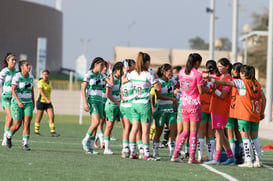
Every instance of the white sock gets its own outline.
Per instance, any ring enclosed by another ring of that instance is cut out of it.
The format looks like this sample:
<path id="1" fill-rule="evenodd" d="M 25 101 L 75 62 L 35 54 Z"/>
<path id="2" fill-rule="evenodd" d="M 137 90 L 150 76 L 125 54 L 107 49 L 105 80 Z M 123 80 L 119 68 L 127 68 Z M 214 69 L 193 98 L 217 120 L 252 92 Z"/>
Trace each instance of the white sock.
<path id="1" fill-rule="evenodd" d="M 204 150 L 204 138 L 202 137 L 201 139 L 199 136 L 197 144 L 198 152 L 198 160 L 201 160 L 203 158 Z"/>
<path id="2" fill-rule="evenodd" d="M 215 151 L 215 139 L 209 139 L 208 142 L 207 146 L 208 154 L 208 160 L 213 160 L 213 156 Z"/>
<path id="3" fill-rule="evenodd" d="M 243 160 L 244 160 L 244 148 L 243 143 L 240 143 L 239 145 L 240 149 L 240 153 Z"/>
<path id="4" fill-rule="evenodd" d="M 252 148 L 251 139 L 249 138 L 244 138 L 243 141 L 244 148 L 245 160 L 246 163 L 252 162 Z"/>
<path id="5" fill-rule="evenodd" d="M 158 155 L 159 141 L 154 141 L 153 146 L 153 155 L 155 155 L 153 156 Z"/>
<path id="6" fill-rule="evenodd" d="M 131 152 L 131 154 L 136 155 L 136 142 L 132 142 L 134 143 L 129 143 L 129 147 Z"/>
<path id="7" fill-rule="evenodd" d="M 104 141 L 104 134 L 102 133 L 98 133 L 98 137 L 100 141 L 100 143 L 101 145 Z"/>
<path id="8" fill-rule="evenodd" d="M 175 147 L 176 141 L 169 141 L 168 143 L 170 154 L 171 155 L 173 155 L 173 153 L 175 149 Z"/>
<path id="9" fill-rule="evenodd" d="M 129 143 L 125 142 L 127 143 L 123 142 L 123 152 L 129 152 Z"/>
<path id="10" fill-rule="evenodd" d="M 255 160 L 256 160 L 260 161 L 261 159 L 261 154 L 260 143 L 258 138 L 254 139 L 252 139 L 252 143 L 253 151 L 255 155 Z"/>
<path id="11" fill-rule="evenodd" d="M 24 138 L 22 139 L 23 145 L 28 145 L 29 141 L 29 139 L 28 138 Z"/>
<path id="12" fill-rule="evenodd" d="M 105 150 L 109 150 L 110 142 L 110 140 L 104 139 L 105 149 Z"/>
<path id="13" fill-rule="evenodd" d="M 235 145 L 236 147 L 235 142 L 229 142 L 231 150 L 232 150 L 233 155 L 235 155 Z"/>
<path id="14" fill-rule="evenodd" d="M 149 156 L 150 155 L 149 144 L 143 144 L 144 156 Z"/>
<path id="15" fill-rule="evenodd" d="M 92 137 L 88 134 L 87 133 L 83 140 L 86 142 L 88 142 L 88 140 Z"/>

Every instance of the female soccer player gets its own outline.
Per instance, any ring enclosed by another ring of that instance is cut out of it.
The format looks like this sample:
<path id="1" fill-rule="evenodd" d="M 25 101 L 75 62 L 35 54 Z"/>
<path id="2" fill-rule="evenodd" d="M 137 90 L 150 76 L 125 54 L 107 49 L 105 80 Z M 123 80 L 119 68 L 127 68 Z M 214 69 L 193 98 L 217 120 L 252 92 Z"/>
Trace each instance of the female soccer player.
<path id="1" fill-rule="evenodd" d="M 198 53 L 193 53 L 189 55 L 187 62 L 186 67 L 181 70 L 179 74 L 179 78 L 181 93 L 181 110 L 183 121 L 182 120 L 183 127 L 183 131 L 177 139 L 174 153 L 171 159 L 171 161 L 177 162 L 181 162 L 181 159 L 179 157 L 179 153 L 185 142 L 188 136 L 190 136 L 189 140 L 190 146 L 190 157 L 188 161 L 189 164 L 196 163 L 200 163 L 195 159 L 195 155 L 197 143 L 197 130 L 199 122 L 201 119 L 201 107 L 200 96 L 206 88 L 203 87 L 203 82 L 201 73 L 197 71 L 201 64 L 202 58 Z"/>
<path id="2" fill-rule="evenodd" d="M 42 73 L 42 78 L 39 80 L 38 85 L 38 99 L 36 103 L 37 113 L 35 123 L 35 133 L 36 135 L 40 135 L 40 131 L 39 133 L 40 127 L 40 122 L 43 116 L 44 111 L 46 111 L 48 115 L 49 119 L 49 121 L 50 135 L 53 137 L 57 137 L 61 135 L 55 132 L 54 113 L 53 104 L 52 106 L 51 99 L 52 83 L 53 82 L 49 81 L 49 74 L 50 74 L 48 70 L 44 70 Z"/>
<path id="3" fill-rule="evenodd" d="M 215 132 L 216 142 L 216 150 L 215 155 L 213 160 L 206 162 L 205 163 L 205 164 L 209 164 L 218 165 L 220 164 L 220 160 L 222 149 L 223 146 L 227 154 L 228 159 L 224 162 L 221 163 L 223 165 L 235 164 L 235 160 L 227 138 L 224 133 L 224 130 L 226 125 L 228 121 L 230 105 L 231 97 L 231 87 L 229 86 L 217 86 L 215 91 L 213 92 L 211 101 L 210 108 L 212 123 L 212 128 Z M 221 58 L 217 63 L 218 70 L 221 75 L 219 78 L 221 80 L 225 80 L 229 81 L 233 79 L 232 78 L 229 73 L 230 71 L 231 73 L 231 66 L 230 61 L 226 58 Z"/>
<path id="4" fill-rule="evenodd" d="M 4 109 L 6 115 L 5 119 L 4 134 L 2 144 L 2 146 L 6 146 L 6 135 L 7 131 L 9 131 L 12 124 L 12 119 L 10 107 L 11 106 L 12 92 L 11 84 L 13 76 L 15 75 L 17 71 L 15 70 L 16 60 L 16 56 L 11 53 L 7 53 L 7 54 L 4 59 L 3 64 L 3 68 L 0 73 L 0 86 L 2 86 L 1 103 L 1 104 Z"/>
<path id="5" fill-rule="evenodd" d="M 131 115 L 132 109 L 131 111 L 132 105 L 132 101 L 134 97 L 133 86 L 131 81 L 128 82 L 121 85 L 122 99 L 120 106 L 121 118 L 122 118 L 121 123 L 122 121 L 123 131 L 122 141 L 123 140 L 122 158 L 128 158 L 129 156 L 129 135 L 131 128 L 131 122 L 132 120 Z M 125 61 L 124 59 L 124 64 L 125 72 L 123 77 L 121 78 L 125 79 L 127 75 L 135 69 L 135 61 L 131 59 L 126 59 Z"/>
<path id="6" fill-rule="evenodd" d="M 212 160 L 213 159 L 213 155 L 215 148 L 215 138 L 214 133 L 211 126 L 211 115 L 209 110 L 212 91 L 210 88 L 210 90 L 206 92 L 200 96 L 202 112 L 202 119 L 199 126 L 198 131 L 198 161 L 203 161 L 204 145 L 204 139 L 206 136 L 207 142 L 208 160 Z M 213 60 L 208 60 L 206 63 L 206 70 L 207 68 L 209 74 L 211 75 L 215 75 L 216 76 L 218 70 L 217 69 L 217 65 L 215 61 Z"/>
<path id="7" fill-rule="evenodd" d="M 12 137 L 21 126 L 21 125 L 23 121 L 23 142 L 22 149 L 26 151 L 30 151 L 29 145 L 30 125 L 33 114 L 34 105 L 33 80 L 33 76 L 29 73 L 31 68 L 30 63 L 26 60 L 24 60 L 19 62 L 19 72 L 15 74 L 12 80 L 12 91 L 11 112 L 13 120 L 13 124 L 10 129 L 11 130 L 7 132 L 6 140 L 7 138 L 7 147 L 10 148 L 12 147 L 12 143 L 11 141 Z"/>
<path id="8" fill-rule="evenodd" d="M 147 53 L 139 52 L 136 63 L 136 70 L 135 70 L 129 74 L 128 79 L 132 81 L 134 89 L 134 94 L 135 96 L 132 102 L 132 127 L 129 138 L 129 145 L 131 153 L 130 154 L 130 158 L 137 158 L 136 153 L 136 135 L 141 126 L 142 132 L 142 140 L 144 152 L 144 160 L 156 160 L 150 155 L 149 142 L 149 138 L 150 126 L 152 119 L 152 113 L 150 95 L 150 89 L 153 85 L 157 91 L 160 91 L 160 84 L 155 80 L 154 75 L 148 71 L 150 64 L 150 57 Z"/>
<path id="9" fill-rule="evenodd" d="M 261 86 L 255 78 L 255 70 L 253 66 L 243 65 L 241 68 L 240 73 L 241 79 L 237 79 L 232 81 L 228 81 L 214 80 L 216 84 L 230 86 L 238 88 L 238 93 L 236 97 L 236 111 L 235 116 L 238 120 L 239 126 L 239 130 L 241 133 L 244 145 L 245 161 L 244 163 L 237 166 L 242 167 L 262 167 L 261 159 L 260 146 L 258 135 L 259 121 L 264 118 L 264 112 L 265 108 L 266 100 L 265 96 L 261 88 Z M 252 145 L 252 141 L 255 155 L 255 160 L 252 165 Z"/>
<path id="10" fill-rule="evenodd" d="M 100 83 L 105 80 L 108 84 L 113 85 L 111 80 L 110 79 L 105 77 L 101 72 L 104 67 L 104 62 L 103 58 L 99 57 L 96 57 L 93 61 L 88 72 L 86 73 L 84 77 L 84 81 L 82 85 L 82 94 L 84 102 L 84 110 L 90 114 L 91 118 L 91 124 L 86 134 L 86 135 L 82 141 L 83 149 L 86 153 L 91 154 L 97 154 L 93 149 L 94 139 L 95 141 L 95 136 L 93 136 L 93 132 L 95 132 L 99 124 L 100 120 L 103 116 L 103 108 L 102 97 L 103 85 Z"/>
<path id="11" fill-rule="evenodd" d="M 175 147 L 175 142 L 176 134 L 177 130 L 176 117 L 175 113 L 173 109 L 173 102 L 177 102 L 177 100 L 174 96 L 174 92 L 177 82 L 176 80 L 172 79 L 172 66 L 169 64 L 164 64 L 159 68 L 157 73 L 159 78 L 158 80 L 161 86 L 161 90 L 160 92 L 156 92 L 157 94 L 157 108 L 155 112 L 154 111 L 154 116 L 156 128 L 156 132 L 153 141 L 153 156 L 156 160 L 160 160 L 160 157 L 158 152 L 160 137 L 162 133 L 164 125 L 167 124 L 170 131 L 170 138 L 168 146 L 169 144 L 170 155 L 172 155 Z"/>
<path id="12" fill-rule="evenodd" d="M 113 154 L 113 153 L 110 148 L 110 137 L 114 124 L 115 121 L 120 120 L 120 108 L 119 110 L 120 102 L 120 88 L 121 82 L 120 80 L 123 73 L 123 63 L 121 62 L 117 62 L 113 67 L 112 73 L 113 71 L 114 85 L 112 85 L 112 86 L 108 84 L 106 86 L 106 91 L 107 99 L 105 108 L 106 118 L 106 127 L 104 133 L 104 141 L 105 147 L 104 154 Z"/>

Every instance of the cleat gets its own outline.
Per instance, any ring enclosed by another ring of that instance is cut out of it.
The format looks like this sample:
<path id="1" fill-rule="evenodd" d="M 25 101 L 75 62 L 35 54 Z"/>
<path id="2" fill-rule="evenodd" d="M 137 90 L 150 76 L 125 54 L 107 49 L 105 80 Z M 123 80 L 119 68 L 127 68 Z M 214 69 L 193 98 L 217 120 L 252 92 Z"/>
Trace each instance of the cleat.
<path id="1" fill-rule="evenodd" d="M 211 160 L 203 163 L 206 165 L 220 165 L 220 161 L 213 160 Z"/>
<path id="2" fill-rule="evenodd" d="M 34 136 L 40 136 L 42 135 L 38 132 L 33 133 L 36 135 Z"/>
<path id="3" fill-rule="evenodd" d="M 114 153 L 109 149 L 105 149 L 104 152 L 105 155 L 113 155 Z"/>
<path id="4" fill-rule="evenodd" d="M 92 149 L 91 149 L 87 152 L 85 153 L 87 154 L 94 155 L 98 155 L 100 153 L 98 152 L 97 152 Z"/>
<path id="5" fill-rule="evenodd" d="M 31 150 L 29 146 L 27 144 L 22 146 L 22 150 L 26 151 L 30 151 Z"/>
<path id="6" fill-rule="evenodd" d="M 189 158 L 188 163 L 189 164 L 202 164 L 202 162 L 198 161 L 199 160 Z"/>
<path id="7" fill-rule="evenodd" d="M 263 165 L 261 161 L 258 160 L 254 162 L 253 165 L 254 168 L 261 168 Z"/>
<path id="8" fill-rule="evenodd" d="M 236 159 L 234 158 L 228 158 L 227 160 L 221 163 L 221 165 L 235 165 L 236 163 Z"/>
<path id="9" fill-rule="evenodd" d="M 157 160 L 153 157 L 151 155 L 145 156 L 144 154 L 144 160 L 149 161 L 159 161 Z"/>
<path id="10" fill-rule="evenodd" d="M 59 137 L 61 135 L 55 132 L 51 132 L 50 135 L 52 137 Z"/>
<path id="11" fill-rule="evenodd" d="M 131 153 L 129 157 L 131 159 L 138 159 L 138 156 Z"/>
<path id="12" fill-rule="evenodd" d="M 159 154 L 154 155 L 152 156 L 154 157 L 156 161 L 160 161 L 161 158 L 160 158 Z"/>
<path id="13" fill-rule="evenodd" d="M 2 142 L 2 146 L 6 146 L 7 145 L 6 141 L 7 143 L 6 136 L 4 136 Z"/>
<path id="14" fill-rule="evenodd" d="M 141 152 L 139 154 L 139 159 L 144 159 L 144 154 L 145 153 Z"/>
<path id="15" fill-rule="evenodd" d="M 129 158 L 130 155 L 129 152 L 122 152 L 121 158 Z"/>
<path id="16" fill-rule="evenodd" d="M 189 153 L 185 153 L 184 158 L 187 159 L 189 158 Z"/>
<path id="17" fill-rule="evenodd" d="M 105 147 L 104 142 L 102 142 L 100 146 L 101 149 L 104 149 Z"/>
<path id="18" fill-rule="evenodd" d="M 178 157 L 176 158 L 173 157 L 169 160 L 172 162 L 183 163 L 183 160 L 182 159 Z"/>
<path id="19" fill-rule="evenodd" d="M 98 148 L 98 146 L 97 141 L 94 141 L 94 148 Z"/>
<path id="20" fill-rule="evenodd" d="M 90 145 L 90 141 L 88 140 L 89 141 L 85 141 L 83 138 L 82 143 L 83 149 L 85 152 L 89 152 L 90 151 L 90 147 L 89 149 Z"/>
<path id="21" fill-rule="evenodd" d="M 252 168 L 253 166 L 252 162 L 246 162 L 237 166 L 243 168 L 245 167 L 246 168 Z"/>
<path id="22" fill-rule="evenodd" d="M 11 137 L 10 138 L 6 137 L 6 145 L 8 149 L 9 147 L 9 150 L 12 146 Z"/>

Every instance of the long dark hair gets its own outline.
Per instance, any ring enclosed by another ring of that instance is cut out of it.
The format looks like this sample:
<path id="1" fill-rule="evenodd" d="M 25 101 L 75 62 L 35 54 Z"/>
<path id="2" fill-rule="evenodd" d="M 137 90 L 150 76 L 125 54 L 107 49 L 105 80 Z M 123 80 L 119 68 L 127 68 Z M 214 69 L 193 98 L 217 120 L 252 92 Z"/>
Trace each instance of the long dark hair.
<path id="1" fill-rule="evenodd" d="M 201 63 L 202 59 L 201 55 L 197 53 L 191 53 L 188 57 L 188 59 L 186 65 L 185 73 L 188 75 L 189 75 L 196 62 L 197 62 Z"/>
<path id="2" fill-rule="evenodd" d="M 241 69 L 240 70 L 241 73 L 245 73 L 245 76 L 247 80 L 251 80 L 253 84 L 253 90 L 256 91 L 256 85 L 255 80 L 256 82 L 255 72 L 255 68 L 252 66 L 246 65 L 242 65 Z"/>
<path id="3" fill-rule="evenodd" d="M 8 52 L 4 58 L 2 66 L 2 68 L 8 67 L 7 59 L 8 61 L 10 57 L 15 56 L 13 53 Z"/>
<path id="4" fill-rule="evenodd" d="M 113 74 L 118 70 L 120 70 L 120 76 L 124 75 L 123 74 L 123 63 L 121 62 L 116 62 L 114 65 L 112 70 Z"/>
<path id="5" fill-rule="evenodd" d="M 20 73 L 22 71 L 21 66 L 22 66 L 27 62 L 29 61 L 27 60 L 22 60 L 20 61 L 19 62 L 19 66 L 18 64 L 19 70 Z"/>
<path id="6" fill-rule="evenodd" d="M 234 70 L 237 74 L 237 76 L 233 76 L 233 78 L 238 79 L 240 79 L 240 73 L 241 67 L 244 65 L 242 63 L 238 62 L 234 63 L 232 66 L 232 70 Z"/>
<path id="7" fill-rule="evenodd" d="M 89 69 L 90 70 L 94 69 L 95 65 L 95 64 L 103 62 L 105 62 L 105 60 L 104 59 L 100 57 L 95 57 L 97 58 L 94 58 Z"/>
<path id="8" fill-rule="evenodd" d="M 208 70 L 210 74 L 214 74 L 217 69 L 217 65 L 215 60 L 208 60 L 206 63 L 206 67 Z"/>
<path id="9" fill-rule="evenodd" d="M 125 59 L 127 62 L 129 67 L 136 64 L 135 60 L 131 59 Z"/>
<path id="10" fill-rule="evenodd" d="M 157 73 L 158 77 L 162 77 L 165 70 L 166 71 L 167 71 L 173 67 L 169 64 L 164 64 L 162 65 L 158 68 L 158 69 Z"/>
<path id="11" fill-rule="evenodd" d="M 139 52 L 136 63 L 136 70 L 139 75 L 142 71 L 148 71 L 148 69 L 149 68 L 145 67 L 145 63 L 148 61 L 150 61 L 150 57 L 147 53 Z"/>
<path id="12" fill-rule="evenodd" d="M 222 59 L 219 59 L 217 63 L 219 63 L 224 66 L 228 66 L 228 73 L 231 74 L 232 66 L 232 65 L 229 60 L 230 59 L 224 58 L 220 58 Z"/>

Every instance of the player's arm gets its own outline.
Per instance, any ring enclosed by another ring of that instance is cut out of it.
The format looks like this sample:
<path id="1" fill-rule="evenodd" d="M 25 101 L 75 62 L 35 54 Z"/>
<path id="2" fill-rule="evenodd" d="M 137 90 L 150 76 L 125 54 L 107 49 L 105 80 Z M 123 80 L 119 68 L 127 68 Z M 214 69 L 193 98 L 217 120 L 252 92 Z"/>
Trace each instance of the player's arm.
<path id="1" fill-rule="evenodd" d="M 15 99 L 16 100 L 19 107 L 22 108 L 24 107 L 23 103 L 21 101 L 18 96 L 16 91 L 17 87 L 17 86 L 13 84 L 12 87 L 12 95 Z"/>
<path id="2" fill-rule="evenodd" d="M 106 88 L 106 94 L 107 98 L 108 98 L 118 106 L 121 104 L 112 96 L 112 88 L 108 86 Z"/>
<path id="3" fill-rule="evenodd" d="M 264 117 L 264 113 L 266 104 L 266 98 L 263 91 L 261 89 L 260 93 L 261 99 L 261 111 L 260 115 L 261 113 L 260 120 L 264 119 L 265 115 Z"/>
<path id="4" fill-rule="evenodd" d="M 84 103 L 84 109 L 87 113 L 89 110 L 89 106 L 88 105 L 86 93 L 86 89 L 88 85 L 88 83 L 87 82 L 83 82 L 82 85 L 82 95 Z"/>
<path id="5" fill-rule="evenodd" d="M 38 88 L 38 90 L 41 96 L 45 99 L 48 104 L 52 102 L 46 97 L 46 95 L 44 93 L 42 88 Z"/>

